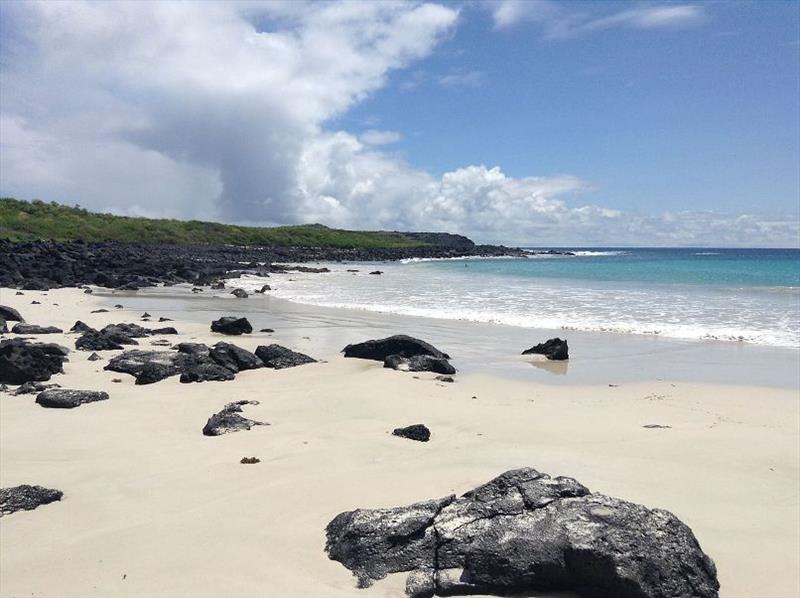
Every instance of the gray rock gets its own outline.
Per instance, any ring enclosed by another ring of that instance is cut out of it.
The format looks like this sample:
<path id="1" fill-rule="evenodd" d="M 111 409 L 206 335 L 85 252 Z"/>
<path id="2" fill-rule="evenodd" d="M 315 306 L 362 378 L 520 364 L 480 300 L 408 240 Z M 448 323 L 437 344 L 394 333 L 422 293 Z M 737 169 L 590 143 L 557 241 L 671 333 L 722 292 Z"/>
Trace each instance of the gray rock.
<path id="1" fill-rule="evenodd" d="M 97 361 L 102 359 L 103 358 L 96 353 L 94 352 L 86 359 L 89 361 Z"/>
<path id="2" fill-rule="evenodd" d="M 214 381 L 228 381 L 234 379 L 235 373 L 231 370 L 221 365 L 207 357 L 185 368 L 180 377 L 180 382 L 184 383 Z"/>
<path id="3" fill-rule="evenodd" d="M 0 315 L 4 320 L 9 321 L 25 322 L 24 318 L 20 314 L 16 309 L 6 306 L 0 305 Z"/>
<path id="4" fill-rule="evenodd" d="M 420 355 L 427 355 L 438 358 L 450 359 L 448 355 L 426 342 L 406 335 L 396 335 L 382 339 L 371 340 L 360 343 L 347 345 L 343 350 L 345 357 L 359 358 L 383 361 L 391 355 L 397 355 L 408 358 Z"/>
<path id="5" fill-rule="evenodd" d="M 230 343 L 222 342 L 217 342 L 209 352 L 209 356 L 217 363 L 235 373 L 240 371 L 264 367 L 263 361 L 253 353 Z"/>
<path id="6" fill-rule="evenodd" d="M 446 375 L 451 375 L 456 373 L 455 369 L 444 357 L 435 357 L 428 355 L 418 355 L 411 357 L 405 357 L 401 355 L 390 355 L 384 361 L 384 367 L 402 371 L 411 371 L 415 372 L 428 371 Z"/>
<path id="7" fill-rule="evenodd" d="M 717 598 L 719 586 L 714 563 L 701 549 L 690 529 L 672 514 L 592 492 L 570 477 L 552 477 L 527 468 L 509 471 L 458 498 L 452 496 L 392 509 L 358 510 L 340 514 L 326 527 L 328 557 L 341 562 L 357 576 L 360 586 L 394 572 L 411 571 L 406 588 L 411 597 L 449 596 L 469 594 L 526 595 L 535 592 L 572 591 L 586 598 Z"/>
<path id="8" fill-rule="evenodd" d="M 133 375 L 136 379 L 136 384 L 149 384 L 174 375 L 178 375 L 190 361 L 191 357 L 184 354 L 167 351 L 128 350 L 112 358 L 103 369 Z"/>
<path id="9" fill-rule="evenodd" d="M 455 380 L 451 377 L 453 376 L 445 375 L 440 375 L 435 378 L 438 381 L 448 383 L 453 383 L 454 381 Z"/>
<path id="10" fill-rule="evenodd" d="M 179 352 L 199 356 L 203 356 L 207 357 L 209 354 L 210 348 L 204 344 L 200 343 L 182 342 L 177 344 L 173 347 Z"/>
<path id="11" fill-rule="evenodd" d="M 95 402 L 109 399 L 109 395 L 101 391 L 71 390 L 56 388 L 45 390 L 38 395 L 35 402 L 39 404 L 43 407 L 52 408 L 74 408 L 86 403 Z"/>
<path id="12" fill-rule="evenodd" d="M 53 383 L 47 384 L 40 382 L 29 381 L 19 386 L 16 390 L 11 393 L 15 396 L 26 394 L 36 394 L 51 388 L 60 388 L 60 385 Z"/>
<path id="13" fill-rule="evenodd" d="M 231 294 L 238 298 L 246 298 L 250 295 L 244 290 L 240 288 L 236 288 L 229 294 Z"/>
<path id="14" fill-rule="evenodd" d="M 13 487 L 0 489 L 0 517 L 23 510 L 33 510 L 40 506 L 61 500 L 64 493 L 58 490 L 50 489 L 37 485 L 33 486 L 25 484 Z"/>
<path id="15" fill-rule="evenodd" d="M 423 424 L 416 424 L 405 427 L 394 429 L 392 433 L 393 435 L 421 442 L 428 442 L 431 434 L 429 429 Z"/>
<path id="16" fill-rule="evenodd" d="M 11 330 L 11 332 L 17 334 L 45 334 L 62 333 L 64 330 L 51 326 L 43 326 L 25 323 L 16 323 Z"/>
<path id="17" fill-rule="evenodd" d="M 316 360 L 307 355 L 293 351 L 287 348 L 277 344 L 273 344 L 266 346 L 258 346 L 255 353 L 267 368 L 282 369 L 299 366 L 310 363 L 316 363 Z"/>
<path id="18" fill-rule="evenodd" d="M 98 332 L 93 328 L 87 324 L 81 321 L 76 321 L 76 323 L 70 328 L 69 332 L 75 333 Z"/>
<path id="19" fill-rule="evenodd" d="M 203 435 L 210 436 L 217 436 L 242 430 L 250 430 L 253 426 L 270 424 L 248 419 L 240 415 L 243 405 L 252 404 L 258 404 L 258 401 L 249 401 L 243 400 L 227 404 L 220 412 L 213 415 L 209 419 L 203 429 Z"/>

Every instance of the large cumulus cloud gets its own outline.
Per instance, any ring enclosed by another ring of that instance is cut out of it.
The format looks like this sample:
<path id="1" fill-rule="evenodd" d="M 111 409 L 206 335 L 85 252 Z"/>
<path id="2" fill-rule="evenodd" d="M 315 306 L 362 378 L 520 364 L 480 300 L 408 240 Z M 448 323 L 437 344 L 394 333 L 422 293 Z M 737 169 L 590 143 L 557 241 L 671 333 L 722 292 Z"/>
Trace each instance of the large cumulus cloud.
<path id="1" fill-rule="evenodd" d="M 2 3 L 2 85 L 0 89 L 0 192 L 7 195 L 52 199 L 120 213 L 219 220 L 257 224 L 315 222 L 348 227 L 461 231 L 481 239 L 554 244 L 625 243 L 682 244 L 715 243 L 794 244 L 799 234 L 796 220 L 702 214 L 633 215 L 586 203 L 581 196 L 591 186 L 573 176 L 510 178 L 499 167 L 467 166 L 438 176 L 412 167 L 390 149 L 401 134 L 374 130 L 360 136 L 330 129 L 329 122 L 386 84 L 389 74 L 429 55 L 456 28 L 460 12 L 451 5 L 388 2 L 306 3 L 295 0 L 287 2 L 120 3 L 60 2 Z"/>

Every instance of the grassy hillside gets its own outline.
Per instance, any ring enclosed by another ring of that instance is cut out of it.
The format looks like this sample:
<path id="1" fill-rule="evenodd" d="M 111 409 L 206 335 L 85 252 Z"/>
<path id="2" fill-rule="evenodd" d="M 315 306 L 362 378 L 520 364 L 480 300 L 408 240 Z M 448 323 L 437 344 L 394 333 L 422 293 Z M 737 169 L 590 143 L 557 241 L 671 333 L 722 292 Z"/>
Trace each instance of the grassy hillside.
<path id="1" fill-rule="evenodd" d="M 321 225 L 307 225 L 261 228 L 222 224 L 209 222 L 138 218 L 94 213 L 81 208 L 37 201 L 30 202 L 0 197 L 0 238 L 15 240 L 30 240 L 37 239 L 98 241 L 111 240 L 171 244 L 224 244 L 256 246 L 363 248 L 401 248 L 428 245 L 424 240 L 400 233 L 351 231 L 331 229 Z"/>

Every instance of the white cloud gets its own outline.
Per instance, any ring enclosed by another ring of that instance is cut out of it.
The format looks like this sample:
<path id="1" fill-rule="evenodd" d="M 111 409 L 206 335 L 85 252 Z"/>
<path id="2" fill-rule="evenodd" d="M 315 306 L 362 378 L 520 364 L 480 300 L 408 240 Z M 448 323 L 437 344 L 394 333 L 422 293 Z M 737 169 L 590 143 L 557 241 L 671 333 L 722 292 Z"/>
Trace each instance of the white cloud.
<path id="1" fill-rule="evenodd" d="M 312 222 L 355 228 L 438 230 L 466 233 L 479 240 L 540 244 L 798 244 L 797 218 L 767 220 L 756 217 L 682 213 L 648 218 L 577 201 L 590 185 L 573 176 L 509 177 L 498 167 L 464 166 L 438 176 L 416 168 L 381 147 L 401 138 L 398 132 L 374 129 L 360 135 L 326 129 L 326 124 L 387 84 L 388 75 L 430 54 L 456 25 L 459 11 L 447 6 L 401 2 L 139 3 L 2 3 L 2 109 L 0 120 L 0 194 L 77 203 L 91 209 L 157 216 L 202 218 L 253 224 Z M 597 26 L 655 26 L 675 17 L 639 14 Z M 468 71 L 456 71 L 463 83 L 479 78 Z M 543 16 L 552 6 L 539 3 Z"/>
<path id="2" fill-rule="evenodd" d="M 540 24 L 544 29 L 546 38 L 567 38 L 594 31 L 614 28 L 657 29 L 677 28 L 691 26 L 701 23 L 707 18 L 703 6 L 695 4 L 649 4 L 604 15 L 573 10 L 564 4 L 559 4 L 550 0 L 504 0 L 486 5 L 491 9 L 495 28 L 504 29 L 526 22 Z M 594 5 L 602 7 L 602 2 Z"/>
<path id="3" fill-rule="evenodd" d="M 395 131 L 388 131 L 371 129 L 362 133 L 360 137 L 361 141 L 367 145 L 378 146 L 396 143 L 402 139 L 402 135 Z"/>

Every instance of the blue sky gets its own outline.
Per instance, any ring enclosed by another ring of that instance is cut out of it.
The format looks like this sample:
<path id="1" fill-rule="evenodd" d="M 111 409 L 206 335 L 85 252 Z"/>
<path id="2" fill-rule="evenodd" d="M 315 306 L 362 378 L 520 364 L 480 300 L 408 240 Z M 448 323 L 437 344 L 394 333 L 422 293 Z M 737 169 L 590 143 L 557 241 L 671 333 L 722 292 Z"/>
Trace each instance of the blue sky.
<path id="1" fill-rule="evenodd" d="M 438 52 L 406 71 L 393 74 L 390 84 L 341 119 L 347 126 L 369 128 L 376 120 L 382 128 L 403 132 L 403 139 L 394 146 L 414 165 L 440 174 L 466 164 L 501 165 L 506 174 L 518 177 L 569 173 L 591 182 L 599 201 L 613 208 L 650 211 L 662 209 L 767 210 L 796 213 L 799 208 L 800 120 L 800 3 L 784 2 L 702 4 L 703 17 L 683 27 L 650 30 L 614 28 L 548 40 L 542 25 L 523 21 L 498 31 L 482 6 L 466 6 L 460 26 Z M 624 3 L 569 3 L 566 8 L 608 14 L 632 7 Z"/>
<path id="2" fill-rule="evenodd" d="M 115 213 L 258 224 L 314 222 L 349 228 L 439 230 L 465 233 L 479 241 L 539 245 L 800 246 L 800 2 L 561 2 L 538 0 L 439 2 L 320 2 L 294 0 L 269 2 L 0 2 L 0 194 L 59 201 Z"/>

